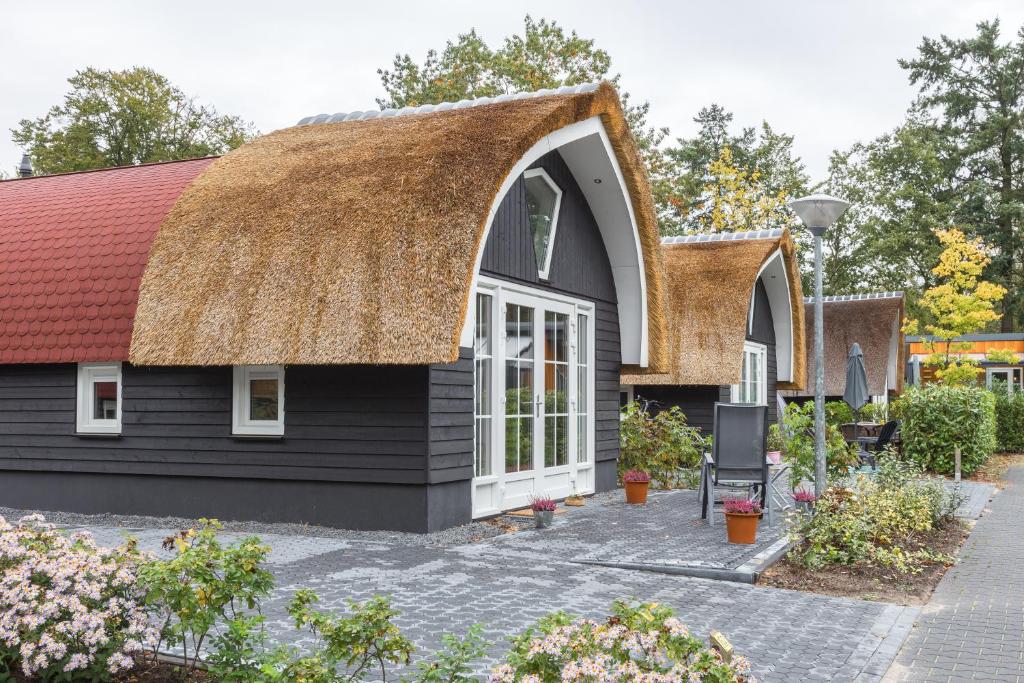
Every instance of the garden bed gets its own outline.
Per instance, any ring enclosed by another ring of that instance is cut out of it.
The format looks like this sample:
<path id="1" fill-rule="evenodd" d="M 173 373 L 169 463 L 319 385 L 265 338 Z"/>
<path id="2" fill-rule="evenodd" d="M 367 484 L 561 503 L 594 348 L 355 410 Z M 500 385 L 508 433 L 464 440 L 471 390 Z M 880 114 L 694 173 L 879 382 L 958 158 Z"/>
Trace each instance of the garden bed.
<path id="1" fill-rule="evenodd" d="M 1024 458 L 1024 454 L 1016 453 L 996 453 L 988 458 L 977 470 L 966 478 L 973 481 L 995 484 L 1001 488 L 1004 483 L 1005 473 L 1010 466 L 1016 463 L 1021 462 Z"/>
<path id="2" fill-rule="evenodd" d="M 150 659 L 140 663 L 134 670 L 121 674 L 113 679 L 113 683 L 181 683 L 183 679 L 181 667 L 175 664 L 163 661 L 155 661 Z M 213 680 L 202 671 L 195 671 L 188 679 L 189 683 L 201 683 Z M 36 683 L 39 678 L 26 678 L 15 673 L 11 680 L 17 683 Z"/>
<path id="3" fill-rule="evenodd" d="M 810 592 L 827 595 L 915 606 L 925 604 L 950 565 L 939 562 L 927 564 L 918 574 L 909 574 L 893 569 L 867 565 L 850 566 L 832 565 L 818 569 L 809 569 L 796 560 L 787 556 L 763 572 L 758 579 L 758 585 Z M 924 545 L 934 552 L 955 557 L 969 534 L 969 526 L 961 521 L 927 534 Z"/>

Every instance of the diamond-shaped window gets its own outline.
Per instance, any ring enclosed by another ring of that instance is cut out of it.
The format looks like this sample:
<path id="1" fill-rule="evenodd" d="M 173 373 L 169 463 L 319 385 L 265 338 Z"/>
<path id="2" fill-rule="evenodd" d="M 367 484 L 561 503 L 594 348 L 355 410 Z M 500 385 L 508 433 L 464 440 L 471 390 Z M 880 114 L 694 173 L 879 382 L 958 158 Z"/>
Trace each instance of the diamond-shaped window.
<path id="1" fill-rule="evenodd" d="M 531 169 L 524 173 L 527 207 L 530 225 L 532 231 L 536 261 L 540 278 L 547 279 L 551 261 L 551 252 L 554 241 L 562 191 L 543 169 Z"/>

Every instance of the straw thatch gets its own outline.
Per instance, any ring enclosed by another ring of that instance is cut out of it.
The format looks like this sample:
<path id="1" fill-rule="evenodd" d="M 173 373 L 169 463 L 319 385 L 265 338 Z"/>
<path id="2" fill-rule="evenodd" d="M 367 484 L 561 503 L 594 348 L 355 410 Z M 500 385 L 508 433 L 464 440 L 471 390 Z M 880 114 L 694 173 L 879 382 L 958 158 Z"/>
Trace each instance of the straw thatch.
<path id="1" fill-rule="evenodd" d="M 778 388 L 796 388 L 801 385 L 805 373 L 803 304 L 799 269 L 792 240 L 787 230 L 768 237 L 688 242 L 662 245 L 668 292 L 669 372 L 662 374 L 633 372 L 622 375 L 623 384 L 658 385 L 731 385 L 740 381 L 743 347 L 747 332 L 749 306 L 760 268 L 779 249 L 783 251 L 789 281 L 794 327 L 794 382 L 778 382 Z"/>
<path id="2" fill-rule="evenodd" d="M 185 191 L 164 223 L 154 243 L 141 286 L 130 356 L 133 363 L 156 365 L 280 364 L 418 364 L 455 361 L 475 265 L 489 211 L 502 182 L 519 160 L 541 138 L 569 124 L 600 115 L 622 169 L 638 223 L 646 271 L 649 314 L 649 359 L 654 368 L 663 365 L 666 349 L 663 292 L 656 220 L 648 180 L 614 88 L 605 82 L 591 92 L 543 96 L 437 112 L 293 127 L 264 136 L 220 158 Z"/>
<path id="3" fill-rule="evenodd" d="M 902 331 L 904 308 L 904 299 L 901 292 L 869 298 L 826 297 L 823 301 L 825 396 L 841 396 L 845 388 L 846 367 L 849 351 L 854 343 L 858 343 L 863 353 L 869 392 L 872 396 L 885 394 L 887 369 L 891 359 L 895 364 L 895 386 L 888 387 L 897 392 L 902 391 L 905 359 L 905 345 Z M 794 396 L 813 395 L 814 387 L 814 302 L 809 300 L 806 304 L 807 381 L 802 391 L 792 392 Z"/>

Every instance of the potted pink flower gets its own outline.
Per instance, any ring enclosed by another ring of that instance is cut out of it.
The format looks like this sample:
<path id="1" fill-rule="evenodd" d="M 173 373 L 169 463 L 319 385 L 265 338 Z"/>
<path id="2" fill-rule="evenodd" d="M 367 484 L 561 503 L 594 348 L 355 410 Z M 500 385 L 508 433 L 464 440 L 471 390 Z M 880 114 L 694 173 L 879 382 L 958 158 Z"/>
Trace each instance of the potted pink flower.
<path id="1" fill-rule="evenodd" d="M 632 504 L 645 504 L 647 500 L 649 486 L 651 478 L 649 473 L 639 470 L 629 470 L 622 476 L 626 494 L 626 502 Z"/>
<path id="2" fill-rule="evenodd" d="M 556 507 L 556 503 L 549 497 L 545 496 L 543 497 L 536 497 L 531 500 L 531 508 L 533 512 L 536 528 L 547 528 L 551 525 Z"/>
<path id="3" fill-rule="evenodd" d="M 734 544 L 755 544 L 757 530 L 762 511 L 761 505 L 758 501 L 740 498 L 727 498 L 723 501 L 726 521 L 728 541 Z"/>
<path id="4" fill-rule="evenodd" d="M 813 510 L 816 501 L 816 497 L 814 493 L 804 488 L 799 488 L 792 495 L 798 509 L 805 514 L 810 514 Z"/>

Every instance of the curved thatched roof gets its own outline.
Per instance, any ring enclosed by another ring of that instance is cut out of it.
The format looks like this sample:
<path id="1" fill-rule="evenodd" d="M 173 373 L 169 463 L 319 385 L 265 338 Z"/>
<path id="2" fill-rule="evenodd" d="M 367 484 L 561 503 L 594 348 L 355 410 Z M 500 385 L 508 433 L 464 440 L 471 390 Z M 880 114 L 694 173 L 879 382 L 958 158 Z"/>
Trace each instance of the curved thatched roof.
<path id="1" fill-rule="evenodd" d="M 728 234 L 664 240 L 662 246 L 668 292 L 669 372 L 664 374 L 623 374 L 623 384 L 652 385 L 731 385 L 740 380 L 743 346 L 746 338 L 751 297 L 761 268 L 780 249 L 786 268 L 793 324 L 793 376 L 798 382 L 778 382 L 778 388 L 798 388 L 805 376 L 804 336 L 804 313 L 800 276 L 793 243 L 788 231 L 777 230 L 740 234 Z"/>
<path id="2" fill-rule="evenodd" d="M 603 84 L 582 92 L 541 96 L 426 113 L 292 127 L 266 135 L 216 160 L 181 196 L 156 238 L 142 282 L 131 350 L 132 363 L 157 365 L 381 363 L 414 364 L 455 361 L 479 250 L 491 207 L 504 180 L 523 155 L 547 135 L 568 125 L 600 115 L 625 180 L 638 226 L 645 270 L 649 316 L 648 344 L 650 365 L 661 367 L 666 347 L 657 227 L 648 180 L 613 86 Z"/>
<path id="3" fill-rule="evenodd" d="M 823 297 L 825 380 L 825 396 L 841 396 L 844 391 L 848 353 L 854 342 L 858 343 L 863 353 L 870 395 L 885 395 L 887 375 L 889 390 L 902 391 L 905 348 L 902 330 L 904 307 L 904 297 L 902 292 L 881 293 Z M 790 393 L 796 396 L 813 395 L 814 385 L 813 341 L 814 337 L 814 309 L 813 298 L 806 298 L 806 337 L 808 362 L 806 383 L 803 390 Z"/>

